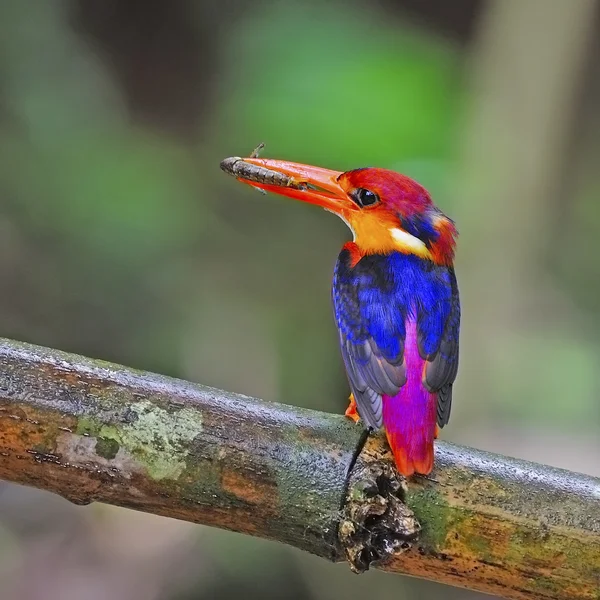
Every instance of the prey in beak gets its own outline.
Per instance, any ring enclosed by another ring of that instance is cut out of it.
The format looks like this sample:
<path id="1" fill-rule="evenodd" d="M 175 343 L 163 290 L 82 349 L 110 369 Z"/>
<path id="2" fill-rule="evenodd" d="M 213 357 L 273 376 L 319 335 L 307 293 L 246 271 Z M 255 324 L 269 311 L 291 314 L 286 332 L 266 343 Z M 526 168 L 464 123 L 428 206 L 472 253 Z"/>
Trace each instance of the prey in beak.
<path id="1" fill-rule="evenodd" d="M 271 192 L 322 207 L 342 217 L 346 211 L 354 211 L 358 208 L 341 185 L 339 180 L 343 172 L 303 164 L 280 160 L 258 158 L 259 146 L 249 158 L 233 157 L 224 159 L 220 165 L 221 169 L 241 181 L 266 192 Z"/>

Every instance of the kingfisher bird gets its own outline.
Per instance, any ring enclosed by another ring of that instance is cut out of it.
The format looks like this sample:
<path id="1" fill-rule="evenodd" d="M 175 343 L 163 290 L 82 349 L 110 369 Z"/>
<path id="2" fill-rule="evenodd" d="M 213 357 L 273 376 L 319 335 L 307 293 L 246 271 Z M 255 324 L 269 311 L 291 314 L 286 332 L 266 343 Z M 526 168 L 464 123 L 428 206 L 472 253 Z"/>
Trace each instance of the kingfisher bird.
<path id="1" fill-rule="evenodd" d="M 360 168 L 344 172 L 280 160 L 258 158 L 254 152 L 250 158 L 228 158 L 221 163 L 221 168 L 244 182 L 257 188 L 316 205 L 339 216 L 350 228 L 354 239 L 344 244 L 334 269 L 332 297 L 342 356 L 351 390 L 350 403 L 345 415 L 356 421 L 360 420 L 371 430 L 384 429 L 399 472 L 407 477 L 415 474 L 427 475 L 432 471 L 434 460 L 434 440 L 451 415 L 452 389 L 458 367 L 460 316 L 460 300 L 453 263 L 457 230 L 453 221 L 434 205 L 426 189 L 410 177 L 382 168 Z"/>

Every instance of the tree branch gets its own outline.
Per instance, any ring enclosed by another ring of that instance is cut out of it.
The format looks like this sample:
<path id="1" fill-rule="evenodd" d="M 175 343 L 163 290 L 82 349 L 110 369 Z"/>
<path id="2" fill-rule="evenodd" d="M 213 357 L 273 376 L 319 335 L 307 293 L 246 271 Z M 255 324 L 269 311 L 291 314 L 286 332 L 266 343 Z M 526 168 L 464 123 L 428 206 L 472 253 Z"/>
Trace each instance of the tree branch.
<path id="1" fill-rule="evenodd" d="M 79 504 L 98 501 L 273 539 L 335 561 L 347 559 L 356 572 L 372 566 L 514 598 L 565 599 L 600 598 L 600 480 L 440 442 L 437 446 L 435 471 L 430 478 L 415 478 L 407 484 L 396 472 L 382 436 L 370 436 L 366 444 L 363 429 L 338 416 L 263 401 L 39 347 L 3 340 L 0 344 L 0 478 L 49 490 Z"/>

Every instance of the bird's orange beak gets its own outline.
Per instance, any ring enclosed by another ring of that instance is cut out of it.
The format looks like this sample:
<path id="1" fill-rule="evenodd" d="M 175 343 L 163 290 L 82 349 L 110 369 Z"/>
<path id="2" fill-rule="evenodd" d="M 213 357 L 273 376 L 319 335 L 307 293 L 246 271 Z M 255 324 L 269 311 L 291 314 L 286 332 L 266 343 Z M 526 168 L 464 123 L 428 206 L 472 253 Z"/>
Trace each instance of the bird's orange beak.
<path id="1" fill-rule="evenodd" d="M 278 194 L 322 207 L 339 215 L 347 211 L 358 210 L 338 181 L 343 172 L 281 160 L 256 158 L 245 158 L 243 159 L 225 159 L 221 165 L 224 170 L 235 176 L 241 181 L 260 189 Z"/>

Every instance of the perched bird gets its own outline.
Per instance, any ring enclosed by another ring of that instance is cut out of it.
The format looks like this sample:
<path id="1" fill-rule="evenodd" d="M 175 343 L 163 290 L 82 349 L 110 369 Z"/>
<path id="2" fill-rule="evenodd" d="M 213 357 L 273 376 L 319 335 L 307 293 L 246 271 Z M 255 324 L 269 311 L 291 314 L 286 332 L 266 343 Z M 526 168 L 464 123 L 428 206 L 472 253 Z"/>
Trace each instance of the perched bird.
<path id="1" fill-rule="evenodd" d="M 415 181 L 406 176 L 381 168 L 363 168 L 342 172 L 285 161 L 257 158 L 254 152 L 250 158 L 227 158 L 221 164 L 222 169 L 257 188 L 320 206 L 340 217 L 351 229 L 354 239 L 343 246 L 334 270 L 332 296 L 342 355 L 352 393 L 346 415 L 375 430 L 384 429 L 398 469 L 404 475 L 429 474 L 433 468 L 435 439 L 438 432 L 449 420 L 453 386 L 458 366 L 460 303 L 453 262 L 457 231 L 453 222 L 432 203 L 429 193 Z"/>

